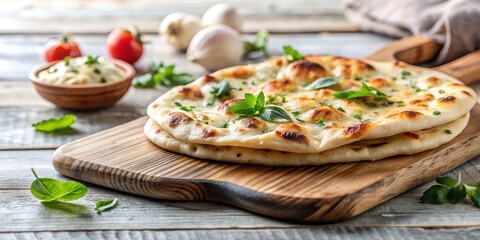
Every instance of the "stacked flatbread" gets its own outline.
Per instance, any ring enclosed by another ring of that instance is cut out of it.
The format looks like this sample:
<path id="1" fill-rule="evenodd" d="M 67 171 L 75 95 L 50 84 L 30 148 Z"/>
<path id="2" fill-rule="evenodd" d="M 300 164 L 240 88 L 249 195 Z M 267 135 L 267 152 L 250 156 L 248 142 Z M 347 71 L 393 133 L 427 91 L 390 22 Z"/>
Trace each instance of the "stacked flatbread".
<path id="1" fill-rule="evenodd" d="M 261 63 L 228 68 L 200 78 L 188 85 L 175 87 L 150 104 L 147 111 L 150 118 L 145 127 L 145 135 L 159 147 L 172 151 L 203 159 L 276 166 L 318 165 L 322 164 L 381 159 L 397 155 L 412 154 L 435 148 L 451 140 L 466 127 L 469 117 L 469 112 L 476 102 L 476 96 L 473 90 L 450 76 L 427 69 L 412 67 L 400 62 L 383 63 L 332 56 L 307 56 L 301 60 L 291 62 L 285 57 L 275 57 Z M 233 111 L 232 106 L 245 101 L 247 92 L 259 97 L 265 95 L 265 106 L 276 106 L 289 116 L 281 118 L 267 118 Z M 218 95 L 218 87 L 227 83 L 229 91 Z M 359 97 L 358 92 L 367 91 L 367 96 Z"/>

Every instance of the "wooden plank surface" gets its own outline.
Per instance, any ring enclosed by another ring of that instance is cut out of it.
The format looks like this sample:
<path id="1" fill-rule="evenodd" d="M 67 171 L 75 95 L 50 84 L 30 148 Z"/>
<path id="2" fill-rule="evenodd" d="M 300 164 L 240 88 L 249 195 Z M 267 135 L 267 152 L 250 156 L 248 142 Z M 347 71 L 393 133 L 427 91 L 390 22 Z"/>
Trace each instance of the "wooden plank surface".
<path id="1" fill-rule="evenodd" d="M 227 229 L 314 228 L 333 227 L 344 228 L 393 227 L 451 228 L 474 227 L 480 227 L 480 216 L 477 209 L 473 205 L 466 201 L 456 205 L 443 205 L 421 204 L 419 199 L 423 191 L 433 184 L 432 182 L 401 195 L 353 219 L 335 224 L 325 225 L 304 225 L 271 219 L 242 210 L 221 204 L 201 202 L 182 202 L 159 200 L 144 198 L 88 184 L 90 191 L 84 199 L 74 202 L 88 206 L 84 214 L 69 214 L 61 210 L 53 210 L 44 206 L 30 194 L 28 188 L 34 177 L 29 170 L 33 166 L 40 176 L 66 180 L 51 167 L 50 160 L 53 150 L 0 151 L 0 215 L 0 232 L 38 231 L 121 230 L 125 229 L 136 230 L 155 229 L 159 230 L 176 229 Z M 473 183 L 480 179 L 480 157 L 450 171 L 449 175 L 454 176 L 461 172 L 466 183 Z M 97 216 L 93 211 L 93 204 L 97 199 L 116 197 L 120 200 L 118 208 Z"/>
<path id="2" fill-rule="evenodd" d="M 99 197 L 123 197 L 120 203 L 131 207 L 120 212 L 110 211 L 107 216 L 97 222 L 113 221 L 118 216 L 118 226 L 123 226 L 122 230 L 111 230 L 112 223 L 103 226 L 98 224 L 82 231 L 83 224 L 89 221 L 95 221 L 96 214 L 90 218 L 51 212 L 46 213 L 42 205 L 29 194 L 28 187 L 33 179 L 28 168 L 32 166 L 39 169 L 41 176 L 64 179 L 51 168 L 50 159 L 53 150 L 36 151 L 24 150 L 9 151 L 3 150 L 0 154 L 0 191 L 21 192 L 17 194 L 11 194 L 0 199 L 0 212 L 5 213 L 0 220 L 1 228 L 0 239 L 39 239 L 52 238 L 63 239 L 67 236 L 89 239 L 110 239 L 121 238 L 126 239 L 176 239 L 203 239 L 208 238 L 235 239 L 239 236 L 249 236 L 267 239 L 317 238 L 345 239 L 382 239 L 386 238 L 397 239 L 463 239 L 478 238 L 478 228 L 468 228 L 480 224 L 476 208 L 466 201 L 456 205 L 438 205 L 420 204 L 418 200 L 423 192 L 432 182 L 401 195 L 351 220 L 333 225 L 302 225 L 301 235 L 290 223 L 276 221 L 221 204 L 160 201 L 142 198 L 94 186 L 86 203 L 91 204 Z M 58 111 L 31 94 L 31 90 L 26 82 L 26 75 L 30 69 L 41 64 L 41 49 L 48 35 L 0 35 L 0 110 L 17 106 L 23 111 L 34 108 L 39 111 L 55 113 Z M 289 43 L 303 51 L 336 54 L 354 57 L 364 56 L 387 43 L 390 39 L 369 34 L 309 34 L 272 36 L 271 46 L 278 54 L 282 44 Z M 155 35 L 147 35 L 148 39 L 154 41 L 146 47 L 153 52 L 142 58 L 139 68 L 143 68 L 152 60 L 178 63 L 179 67 L 196 75 L 204 73 L 200 67 L 190 65 Z M 141 90 L 125 98 L 123 106 L 137 114 L 143 113 L 142 104 L 157 95 L 154 90 Z M 466 182 L 473 183 L 480 179 L 480 160 L 477 158 L 448 173 L 452 176 L 461 171 Z M 79 35 L 83 47 L 91 54 L 105 54 L 104 40 L 106 35 Z M 150 230 L 135 229 L 128 231 L 130 224 L 138 220 L 147 222 L 141 214 L 152 210 L 157 214 L 150 218 Z M 9 136 L 21 139 L 26 133 L 30 134 L 31 128 L 19 128 Z M 191 230 L 182 229 L 169 231 L 167 227 L 184 225 L 193 226 Z M 210 230 L 199 229 L 196 225 L 210 222 L 212 217 Z M 250 221 L 257 228 L 238 229 L 238 225 L 244 225 Z M 45 145 L 32 137 L 29 147 Z M 92 121 L 87 129 L 95 129 L 95 121 Z M 66 143 L 52 139 L 51 143 L 57 144 Z M 164 228 L 153 225 L 158 220 Z M 33 228 L 45 230 L 33 232 Z M 101 231 L 95 231 L 94 227 L 101 228 Z M 77 230 L 70 231 L 73 225 Z M 9 233 L 15 228 L 17 232 Z"/>
<path id="3" fill-rule="evenodd" d="M 219 1 L 213 0 L 204 0 L 200 1 L 192 0 L 163 1 L 143 0 L 133 0 L 115 1 L 107 0 L 85 1 L 77 0 L 61 1 L 47 0 L 39 1 L 19 0 L 15 1 L 1 0 L 0 20 L 2 24 L 0 28 L 0 33 L 6 34 L 35 33 L 51 33 L 64 31 L 78 33 L 103 33 L 111 31 L 114 27 L 132 24 L 140 26 L 144 32 L 157 33 L 162 18 L 171 13 L 180 11 L 201 16 L 209 7 Z M 230 0 L 229 3 L 237 7 L 245 19 L 243 30 L 250 33 L 263 29 L 279 33 L 332 31 L 336 32 L 355 31 L 355 27 L 343 18 L 341 2 L 334 0 L 299 0 L 294 2 L 287 0 L 268 0 L 259 2 L 255 0 Z"/>

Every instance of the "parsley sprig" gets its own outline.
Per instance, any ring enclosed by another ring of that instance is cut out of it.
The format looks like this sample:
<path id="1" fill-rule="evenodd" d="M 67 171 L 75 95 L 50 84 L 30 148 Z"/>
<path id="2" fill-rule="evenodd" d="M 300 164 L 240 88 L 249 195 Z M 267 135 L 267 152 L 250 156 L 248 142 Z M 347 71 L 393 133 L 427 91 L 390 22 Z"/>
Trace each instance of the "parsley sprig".
<path id="1" fill-rule="evenodd" d="M 251 54 L 257 52 L 261 52 L 265 57 L 268 56 L 267 47 L 269 34 L 268 31 L 263 30 L 258 32 L 255 40 L 251 42 L 247 41 L 244 41 L 244 57 L 248 57 Z"/>
<path id="2" fill-rule="evenodd" d="M 362 85 L 360 89 L 356 91 L 352 90 L 339 92 L 334 93 L 334 97 L 341 99 L 352 99 L 364 97 L 369 97 L 380 98 L 384 99 L 388 98 L 388 95 L 373 87 L 369 86 L 366 84 L 362 82 Z"/>
<path id="3" fill-rule="evenodd" d="M 284 47 L 283 45 L 284 55 L 285 56 L 286 56 L 289 62 L 293 62 L 295 61 L 304 59 L 304 55 L 299 52 L 291 46 L 289 45 L 285 45 Z"/>
<path id="4" fill-rule="evenodd" d="M 84 64 L 89 65 L 91 65 L 99 63 L 98 58 L 99 60 L 99 56 L 94 56 L 96 57 L 91 56 L 87 56 L 87 60 L 84 63 Z"/>
<path id="5" fill-rule="evenodd" d="M 228 81 L 224 80 L 222 80 L 222 81 L 216 84 L 211 88 L 210 92 L 212 95 L 208 100 L 207 105 L 213 105 L 216 99 L 219 98 L 220 98 L 228 94 L 232 88 Z"/>
<path id="6" fill-rule="evenodd" d="M 286 120 L 290 122 L 293 121 L 286 111 L 281 108 L 277 106 L 265 106 L 265 97 L 263 91 L 256 96 L 252 94 L 248 93 L 245 94 L 245 99 L 236 103 L 229 107 L 229 111 L 242 117 L 259 117 L 266 121 L 274 122 L 280 120 Z"/>
<path id="7" fill-rule="evenodd" d="M 193 76 L 187 73 L 179 73 L 175 72 L 175 64 L 168 65 L 164 65 L 162 62 L 158 64 L 151 64 L 147 73 L 139 76 L 134 79 L 133 84 L 134 87 L 143 88 L 152 88 L 159 84 L 168 87 L 188 84 L 194 80 Z"/>
<path id="8" fill-rule="evenodd" d="M 480 208 L 480 182 L 473 186 L 471 186 L 463 182 L 461 178 L 461 174 L 459 172 L 458 179 L 448 176 L 440 177 L 435 180 L 440 185 L 435 185 L 431 187 L 425 191 L 420 199 L 422 203 L 441 204 L 449 203 L 454 204 L 458 203 L 463 200 L 467 195 L 476 207 Z"/>

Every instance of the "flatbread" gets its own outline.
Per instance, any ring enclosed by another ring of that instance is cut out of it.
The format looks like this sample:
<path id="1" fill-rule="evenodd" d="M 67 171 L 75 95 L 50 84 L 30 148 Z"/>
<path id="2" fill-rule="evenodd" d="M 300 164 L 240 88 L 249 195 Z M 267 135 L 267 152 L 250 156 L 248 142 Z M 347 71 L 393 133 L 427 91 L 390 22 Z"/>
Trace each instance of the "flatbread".
<path id="1" fill-rule="evenodd" d="M 294 153 L 271 150 L 224 146 L 216 146 L 201 144 L 190 144 L 182 142 L 175 138 L 163 129 L 150 118 L 144 128 L 145 135 L 154 143 L 164 149 L 198 158 L 205 159 L 238 163 L 243 164 L 251 164 L 275 166 L 287 166 L 320 165 L 330 163 L 339 163 L 359 161 L 373 161 L 397 155 L 410 155 L 430 149 L 434 149 L 443 144 L 450 141 L 460 133 L 468 123 L 469 113 L 455 121 L 428 129 L 419 131 L 398 134 L 393 136 L 379 139 L 363 140 L 319 153 Z M 450 130 L 451 134 L 446 133 L 446 129 Z"/>
<path id="2" fill-rule="evenodd" d="M 200 78 L 190 84 L 174 88 L 149 105 L 147 113 L 164 130 L 182 142 L 223 146 L 235 146 L 247 148 L 266 149 L 300 153 L 316 153 L 335 148 L 364 139 L 376 139 L 395 135 L 404 132 L 417 131 L 448 123 L 461 117 L 470 111 L 476 101 L 476 96 L 473 90 L 454 78 L 436 71 L 410 66 L 400 62 L 384 63 L 329 56 L 308 56 L 303 60 L 290 63 L 283 57 L 276 57 L 261 63 L 235 67 L 219 71 Z M 245 93 L 257 94 L 262 91 L 267 98 L 274 95 L 277 106 L 287 111 L 294 122 L 268 122 L 257 117 L 234 120 L 239 116 L 228 111 L 231 105 L 243 99 Z M 333 95 L 336 91 L 358 90 L 363 82 L 389 95 L 387 102 L 370 97 L 350 100 L 336 99 Z M 212 86 L 224 79 L 237 90 L 231 90 L 229 95 L 215 101 L 214 105 L 208 106 L 207 102 L 211 95 Z M 339 83 L 320 90 L 307 90 L 303 86 L 323 77 L 335 76 L 343 78 Z M 316 124 L 321 117 L 324 121 L 324 125 Z M 182 110 L 179 104 L 186 107 L 188 111 Z M 228 123 L 228 127 L 221 127 Z"/>

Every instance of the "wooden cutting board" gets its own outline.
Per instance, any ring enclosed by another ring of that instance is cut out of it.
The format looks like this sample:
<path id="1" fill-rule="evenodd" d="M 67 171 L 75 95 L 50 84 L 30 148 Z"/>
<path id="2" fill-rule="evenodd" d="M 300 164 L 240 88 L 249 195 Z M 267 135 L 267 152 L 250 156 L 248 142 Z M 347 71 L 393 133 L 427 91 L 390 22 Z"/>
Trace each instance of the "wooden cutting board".
<path id="1" fill-rule="evenodd" d="M 53 157 L 53 165 L 57 171 L 64 175 L 87 182 L 139 195 L 163 199 L 193 201 L 217 201 L 237 206 L 261 214 L 278 218 L 302 221 L 329 222 L 348 219 L 384 202 L 395 196 L 424 183 L 456 167 L 480 154 L 480 106 L 477 104 L 471 113 L 471 119 L 466 129 L 452 141 L 436 149 L 409 156 L 399 156 L 375 162 L 364 162 L 318 166 L 292 167 L 272 167 L 234 164 L 200 160 L 164 150 L 149 142 L 143 134 L 143 126 L 148 118 L 144 117 L 64 145 L 57 149 Z M 429 60 L 438 52 L 439 47 L 427 38 L 412 37 L 394 43 L 367 58 L 375 60 L 389 60 L 399 58 L 412 64 Z M 470 75 L 479 69 L 480 56 L 470 55 L 440 69 L 462 79 L 477 80 Z"/>

